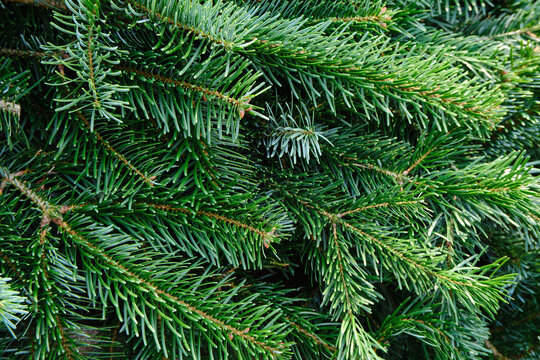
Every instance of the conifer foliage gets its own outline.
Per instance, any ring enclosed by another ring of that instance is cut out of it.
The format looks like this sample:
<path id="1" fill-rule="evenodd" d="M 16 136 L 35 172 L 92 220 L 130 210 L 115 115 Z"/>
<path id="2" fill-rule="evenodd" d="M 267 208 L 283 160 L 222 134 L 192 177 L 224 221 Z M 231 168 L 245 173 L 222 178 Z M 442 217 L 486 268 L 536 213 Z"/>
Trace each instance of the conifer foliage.
<path id="1" fill-rule="evenodd" d="M 462 359 L 537 359 L 539 355 L 539 261 L 540 209 L 538 176 L 540 133 L 540 2 L 524 0 L 388 0 L 1 0 L 0 17 L 0 357 L 8 359 Z"/>

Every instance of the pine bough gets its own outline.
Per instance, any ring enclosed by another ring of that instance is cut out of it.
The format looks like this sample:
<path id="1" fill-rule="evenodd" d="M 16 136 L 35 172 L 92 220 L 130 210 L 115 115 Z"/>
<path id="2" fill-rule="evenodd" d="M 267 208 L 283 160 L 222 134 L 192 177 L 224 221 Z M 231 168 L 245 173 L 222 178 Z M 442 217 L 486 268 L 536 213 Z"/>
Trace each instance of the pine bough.
<path id="1" fill-rule="evenodd" d="M 2 359 L 482 359 L 531 359 L 539 357 L 538 320 L 540 206 L 537 170 L 540 139 L 540 3 L 531 1 L 435 0 L 410 1 L 326 0 L 178 0 L 4 0 L 0 5 L 0 345 Z"/>

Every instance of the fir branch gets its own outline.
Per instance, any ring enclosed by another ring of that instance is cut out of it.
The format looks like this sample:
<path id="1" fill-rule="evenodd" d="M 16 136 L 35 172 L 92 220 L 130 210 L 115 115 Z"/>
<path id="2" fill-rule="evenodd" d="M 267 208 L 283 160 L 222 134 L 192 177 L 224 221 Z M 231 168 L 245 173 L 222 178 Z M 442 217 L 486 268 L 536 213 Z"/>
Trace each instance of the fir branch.
<path id="1" fill-rule="evenodd" d="M 349 296 L 349 292 L 348 288 L 347 288 L 349 284 L 346 280 L 344 274 L 343 265 L 343 261 L 341 253 L 339 243 L 338 245 L 337 228 L 336 223 L 332 222 L 332 235 L 335 247 L 336 252 L 338 257 L 338 264 L 341 280 L 344 287 L 345 296 L 346 302 L 346 307 L 348 312 L 352 317 L 352 305 Z"/>
<path id="2" fill-rule="evenodd" d="M 148 8 L 134 0 L 126 0 L 131 6 L 161 20 L 170 25 L 172 25 L 191 33 L 196 36 L 205 39 L 207 39 L 216 44 L 221 45 L 227 48 L 231 48 L 233 44 L 231 44 L 226 41 L 213 36 L 198 29 L 194 27 L 175 21 L 172 19 Z"/>
<path id="3" fill-rule="evenodd" d="M 0 177 L 2 181 L 13 186 L 22 194 L 37 206 L 42 213 L 41 228 L 45 228 L 40 233 L 39 240 L 36 244 L 35 240 L 31 246 L 34 250 L 35 255 L 38 255 L 37 266 L 41 269 L 34 274 L 40 277 L 40 282 L 37 287 L 43 289 L 48 299 L 46 301 L 49 306 L 42 308 L 36 307 L 36 311 L 44 311 L 42 317 L 47 317 L 49 322 L 55 322 L 54 324 L 42 325 L 53 329 L 53 331 L 57 331 L 61 339 L 59 344 L 68 358 L 68 359 L 73 360 L 73 344 L 68 341 L 58 315 L 59 313 L 58 304 L 55 299 L 59 296 L 53 292 L 53 286 L 49 285 L 51 280 L 49 273 L 50 264 L 44 248 L 51 245 L 45 241 L 49 222 L 54 222 L 61 216 L 58 211 L 59 207 L 51 204 L 26 185 L 25 183 L 20 181 L 15 177 L 22 172 L 12 173 L 0 168 Z M 38 294 L 33 294 L 37 301 L 36 302 L 40 300 Z"/>
<path id="4" fill-rule="evenodd" d="M 66 355 L 68 360 L 74 360 L 74 355 L 73 351 L 70 346 L 70 342 L 65 332 L 65 330 L 62 325 L 62 323 L 57 313 L 54 317 L 55 318 L 57 327 L 57 329 L 59 332 L 61 340 L 60 339 L 60 344 L 63 350 Z"/>
<path id="5" fill-rule="evenodd" d="M 434 149 L 432 149 L 434 148 L 430 149 L 421 156 L 408 168 L 403 172 L 403 176 L 406 176 L 423 161 Z"/>
<path id="6" fill-rule="evenodd" d="M 0 167 L 0 178 L 3 183 L 9 184 L 13 186 L 35 204 L 36 204 L 43 214 L 43 218 L 50 220 L 59 215 L 56 206 L 51 206 L 46 200 L 41 197 L 34 191 L 28 187 L 25 183 L 20 181 L 16 178 L 20 173 L 11 173 L 4 169 Z"/>
<path id="7" fill-rule="evenodd" d="M 180 306 L 196 314 L 221 329 L 231 333 L 265 350 L 272 355 L 281 353 L 283 348 L 284 343 L 277 347 L 271 347 L 258 340 L 243 329 L 236 328 L 214 317 L 160 288 L 152 282 L 137 275 L 134 271 L 129 269 L 108 255 L 101 249 L 95 245 L 71 228 L 71 226 L 60 218 L 56 218 L 52 221 L 67 234 L 85 247 L 89 249 L 94 253 L 100 256 L 103 260 L 114 268 L 119 269 L 121 273 L 126 275 L 130 281 L 144 285 L 147 289 L 163 299 L 167 299 L 171 302 Z"/>
<path id="8" fill-rule="evenodd" d="M 194 211 L 187 208 L 174 207 L 174 206 L 163 204 L 141 203 L 137 203 L 134 205 L 141 205 L 170 212 L 180 212 L 189 215 L 193 214 L 196 215 L 201 215 L 209 218 L 214 219 L 236 226 L 236 227 L 248 230 L 253 233 L 262 238 L 264 246 L 267 248 L 271 245 L 271 241 L 275 239 L 275 229 L 268 231 L 263 231 L 252 226 L 241 222 L 237 220 L 229 218 L 228 217 L 210 212 L 200 210 Z"/>
<path id="9" fill-rule="evenodd" d="M 304 200 L 299 199 L 295 197 L 295 200 L 310 208 L 314 209 L 318 214 L 323 215 L 332 225 L 334 230 L 337 223 L 353 233 L 357 234 L 373 243 L 377 245 L 378 248 L 386 250 L 389 253 L 406 263 L 435 279 L 441 280 L 443 283 L 465 287 L 476 290 L 478 286 L 487 286 L 487 285 L 470 281 L 465 282 L 453 279 L 439 273 L 433 269 L 421 263 L 402 252 L 398 251 L 382 241 L 355 226 L 343 219 L 339 217 L 339 214 L 335 214 L 321 209 Z"/>
<path id="10" fill-rule="evenodd" d="M 203 100 L 206 100 L 206 96 L 217 99 L 220 101 L 230 104 L 246 111 L 249 111 L 250 106 L 248 105 L 249 101 L 242 100 L 233 98 L 217 91 L 183 81 L 145 71 L 135 68 L 119 65 L 115 65 L 114 68 L 125 72 L 132 73 L 142 76 L 148 79 L 154 79 L 159 81 L 164 84 L 172 84 L 197 93 L 203 94 Z"/>
<path id="11" fill-rule="evenodd" d="M 257 20 L 251 19 L 251 15 L 230 4 L 224 8 L 222 4 L 206 5 L 193 4 L 188 10 L 193 13 L 201 11 L 220 13 L 220 9 L 239 17 L 245 17 L 253 22 L 252 27 L 242 32 L 240 27 L 226 32 L 237 43 L 228 43 L 226 47 L 245 56 L 265 68 L 278 68 L 286 64 L 292 68 L 303 69 L 302 76 L 297 82 L 304 83 L 306 90 L 314 101 L 321 93 L 307 83 L 314 80 L 320 82 L 323 92 L 329 92 L 326 80 L 319 80 L 323 74 L 336 88 L 340 89 L 346 102 L 356 92 L 358 96 L 354 98 L 359 101 L 365 109 L 373 108 L 372 104 L 367 104 L 363 96 L 384 96 L 387 102 L 392 98 L 410 99 L 433 107 L 454 118 L 453 114 L 457 112 L 482 121 L 482 126 L 493 127 L 493 118 L 499 115 L 500 102 L 482 100 L 484 95 L 457 97 L 457 92 L 449 88 L 447 84 L 433 85 L 434 78 L 443 73 L 449 75 L 456 71 L 441 63 L 434 63 L 433 58 L 420 60 L 427 66 L 437 70 L 420 74 L 418 70 L 419 64 L 407 64 L 413 72 L 418 72 L 415 80 L 405 77 L 391 77 L 379 71 L 366 71 L 366 60 L 376 68 L 380 67 L 379 61 L 398 62 L 405 67 L 397 54 L 386 57 L 378 55 L 389 43 L 382 38 L 368 39 L 366 35 L 362 40 L 366 43 L 366 52 L 358 54 L 358 60 L 350 57 L 341 59 L 339 55 L 349 49 L 355 53 L 359 47 L 349 41 L 350 35 L 338 34 L 322 38 L 321 30 L 327 25 L 299 30 L 302 23 L 282 20 L 274 33 L 258 33 L 258 27 L 262 21 L 269 21 L 269 15 Z M 130 4 L 143 10 L 151 16 L 157 17 L 168 24 L 176 23 L 156 10 L 156 4 L 152 2 L 153 10 L 139 4 L 144 0 L 136 1 L 129 0 Z M 299 33 L 298 39 L 290 39 L 286 43 L 279 40 L 282 31 L 289 25 Z M 320 43 L 316 46 L 311 44 L 309 49 L 300 34 L 311 30 Z M 221 34 L 219 38 L 206 34 L 206 38 L 215 43 L 223 46 L 224 38 Z M 195 30 L 184 24 L 178 24 L 179 28 L 193 33 Z M 387 106 L 381 105 L 379 110 L 392 114 Z M 469 128 L 478 128 L 479 124 L 467 123 Z M 474 87 L 480 90 L 479 86 L 469 83 L 469 92 Z M 365 90 L 361 94 L 350 87 L 355 87 Z M 337 55 L 327 53 L 332 47 Z M 494 95 L 499 91 L 495 89 L 488 92 Z M 456 84 L 456 87 L 463 87 L 466 83 Z M 446 130 L 446 124 L 437 124 Z M 194 32 L 198 35 L 202 30 L 198 29 Z M 167 9 L 171 14 L 173 9 Z M 260 54 L 267 57 L 260 58 Z M 253 53 L 256 49 L 257 55 Z"/>
<path id="12" fill-rule="evenodd" d="M 357 212 L 361 212 L 366 210 L 384 207 L 412 204 L 420 203 L 422 201 L 418 200 L 412 200 L 410 201 L 400 201 L 392 203 L 387 202 L 378 204 L 374 204 L 350 210 L 337 214 L 336 215 L 337 218 L 341 218 L 347 215 L 349 215 Z"/>
<path id="13" fill-rule="evenodd" d="M 88 58 L 89 78 L 90 82 L 90 90 L 92 91 L 94 99 L 94 106 L 99 107 L 101 106 L 98 95 L 94 72 L 93 55 L 93 27 L 90 27 L 88 35 L 88 42 L 87 46 Z M 97 11 L 94 7 L 94 15 L 97 16 Z"/>
<path id="14" fill-rule="evenodd" d="M 538 26 L 534 26 L 520 29 L 500 34 L 492 35 L 491 38 L 495 39 L 503 37 L 507 37 L 516 35 L 525 34 L 523 33 L 530 35 L 531 37 L 535 37 L 537 36 L 533 33 L 539 30 L 540 30 L 540 25 L 536 25 Z"/>
<path id="15" fill-rule="evenodd" d="M 538 150 L 538 34 L 539 4 L 525 0 L 514 0 L 491 6 L 482 0 L 390 0 L 388 9 L 384 0 L 184 0 L 113 0 L 108 2 L 68 0 L 6 0 L 0 30 L 0 268 L 14 279 L 9 288 L 24 295 L 31 311 L 15 326 L 5 321 L 5 291 L 0 278 L 0 321 L 7 325 L 0 337 L 0 357 L 17 359 L 160 358 L 319 359 L 333 360 L 432 357 L 438 359 L 534 357 L 537 353 L 538 267 L 535 261 L 540 237 L 537 170 Z M 246 112 L 261 118 L 242 122 Z"/>
<path id="16" fill-rule="evenodd" d="M 350 166 L 354 166 L 363 169 L 372 170 L 391 177 L 398 183 L 402 183 L 404 179 L 409 182 L 415 183 L 413 179 L 407 178 L 405 174 L 399 174 L 389 170 L 380 167 L 369 163 L 363 163 L 356 162 L 352 163 L 347 163 L 343 165 Z M 355 160 L 357 159 L 351 158 L 344 158 L 347 160 Z"/>
<path id="17" fill-rule="evenodd" d="M 360 16 L 336 17 L 317 19 L 318 21 L 325 20 L 329 20 L 333 22 L 340 23 L 345 23 L 356 22 L 360 23 L 362 22 L 373 23 L 378 25 L 385 29 L 387 28 L 387 23 L 391 21 L 392 17 L 387 14 L 387 7 L 382 7 L 380 12 L 378 15 Z"/>
<path id="18" fill-rule="evenodd" d="M 12 185 L 30 200 L 36 204 L 43 214 L 43 218 L 48 218 L 60 229 L 67 234 L 79 244 L 88 249 L 94 254 L 99 256 L 104 262 L 108 264 L 120 274 L 126 275 L 128 280 L 133 283 L 142 284 L 147 289 L 163 300 L 167 300 L 198 315 L 210 323 L 223 330 L 235 335 L 244 340 L 263 349 L 271 355 L 274 356 L 283 352 L 284 344 L 280 343 L 277 347 L 272 347 L 258 340 L 243 329 L 239 329 L 232 326 L 199 309 L 195 306 L 164 290 L 150 281 L 143 278 L 136 274 L 134 269 L 129 269 L 119 262 L 115 260 L 102 249 L 97 246 L 73 229 L 71 225 L 65 221 L 59 212 L 60 207 L 52 204 L 41 197 L 23 183 L 17 180 L 14 175 L 3 169 L 1 169 L 0 175 L 5 182 Z"/>
<path id="19" fill-rule="evenodd" d="M 402 253 L 394 249 L 380 240 L 371 235 L 344 221 L 340 219 L 339 222 L 341 225 L 355 233 L 360 235 L 376 244 L 381 248 L 391 253 L 403 261 L 408 263 L 418 269 L 434 278 L 448 282 L 452 284 L 467 287 L 476 288 L 477 285 L 470 282 L 457 281 L 446 276 L 440 274 L 422 264 L 421 264 Z"/>
<path id="20" fill-rule="evenodd" d="M 105 148 L 115 157 L 136 175 L 141 178 L 144 182 L 150 186 L 154 186 L 155 175 L 149 177 L 143 173 L 138 169 L 123 155 L 116 150 L 108 141 L 104 139 L 102 135 L 96 131 L 92 129 L 90 122 L 86 118 L 80 111 L 77 111 L 77 116 L 83 123 L 92 136 Z"/>
<path id="21" fill-rule="evenodd" d="M 317 335 L 310 332 L 306 330 L 294 322 L 287 318 L 285 320 L 289 320 L 291 325 L 293 326 L 300 332 L 306 336 L 314 340 L 317 344 L 322 346 L 326 349 L 332 353 L 334 353 L 338 350 L 335 347 L 328 344 L 319 338 Z"/>
<path id="22" fill-rule="evenodd" d="M 2 331 L 6 328 L 13 338 L 16 338 L 15 330 L 18 322 L 20 322 L 22 316 L 27 314 L 25 303 L 25 298 L 19 295 L 18 291 L 12 289 L 9 283 L 11 278 L 0 277 L 0 324 L 3 324 Z"/>
<path id="23" fill-rule="evenodd" d="M 450 338 L 449 338 L 447 334 L 446 334 L 436 326 L 432 324 L 429 322 L 418 319 L 410 318 L 401 318 L 400 321 L 405 322 L 412 322 L 418 324 L 422 326 L 427 326 L 432 329 L 436 331 L 448 344 L 451 344 Z"/>

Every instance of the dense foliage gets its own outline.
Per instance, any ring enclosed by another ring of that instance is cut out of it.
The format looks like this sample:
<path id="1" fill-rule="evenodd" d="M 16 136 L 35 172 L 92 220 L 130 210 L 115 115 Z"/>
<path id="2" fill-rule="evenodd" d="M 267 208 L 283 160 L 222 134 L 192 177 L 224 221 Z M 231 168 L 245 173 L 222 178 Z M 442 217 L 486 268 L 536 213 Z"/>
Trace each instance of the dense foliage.
<path id="1" fill-rule="evenodd" d="M 0 321 L 0 358 L 14 359 L 539 359 L 540 211 L 538 172 L 540 135 L 540 2 L 523 0 L 370 0 L 2 0 L 0 7 Z"/>

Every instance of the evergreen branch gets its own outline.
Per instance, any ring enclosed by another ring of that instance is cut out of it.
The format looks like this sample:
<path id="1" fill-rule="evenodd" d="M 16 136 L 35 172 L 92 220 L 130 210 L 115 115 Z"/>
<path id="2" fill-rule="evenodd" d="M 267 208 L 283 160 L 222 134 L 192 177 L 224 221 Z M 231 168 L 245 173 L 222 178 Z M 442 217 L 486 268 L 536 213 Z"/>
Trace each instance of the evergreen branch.
<path id="1" fill-rule="evenodd" d="M 130 282 L 137 284 L 142 284 L 149 291 L 153 292 L 158 298 L 165 299 L 194 313 L 219 328 L 237 336 L 250 343 L 259 347 L 274 356 L 283 352 L 284 343 L 279 343 L 277 347 L 272 347 L 258 340 L 247 331 L 236 328 L 220 320 L 189 303 L 182 300 L 178 297 L 162 289 L 150 281 L 143 278 L 114 259 L 110 256 L 102 249 L 97 246 L 73 229 L 63 218 L 59 212 L 60 207 L 52 204 L 48 202 L 24 184 L 16 179 L 14 175 L 5 170 L 0 167 L 0 173 L 1 179 L 7 183 L 12 185 L 30 200 L 36 204 L 43 214 L 43 218 L 47 218 L 60 229 L 85 248 L 89 249 L 92 253 L 98 256 L 120 274 L 125 275 Z"/>
<path id="2" fill-rule="evenodd" d="M 496 39 L 498 38 L 510 36 L 517 35 L 525 33 L 529 34 L 530 33 L 532 37 L 535 37 L 534 32 L 540 30 L 540 25 L 536 25 L 538 26 L 535 26 L 524 28 L 500 34 L 498 34 L 491 36 L 491 38 Z"/>
<path id="3" fill-rule="evenodd" d="M 209 218 L 218 220 L 235 226 L 241 228 L 248 230 L 253 233 L 259 236 L 263 239 L 263 243 L 266 248 L 269 248 L 271 242 L 275 237 L 275 229 L 266 232 L 258 229 L 250 225 L 246 224 L 234 219 L 228 218 L 228 217 L 210 212 L 200 210 L 194 211 L 187 208 L 174 207 L 166 204 L 137 203 L 136 203 L 135 205 L 142 205 L 162 210 L 169 212 L 180 212 L 186 214 L 190 214 L 201 215 Z"/>
<path id="4" fill-rule="evenodd" d="M 161 298 L 165 298 L 174 303 L 198 315 L 202 318 L 222 329 L 227 331 L 265 350 L 271 354 L 278 354 L 282 352 L 283 343 L 280 347 L 273 347 L 269 346 L 250 335 L 245 331 L 234 327 L 212 316 L 192 305 L 171 294 L 166 291 L 161 289 L 150 281 L 144 279 L 136 274 L 108 255 L 101 249 L 97 247 L 88 240 L 71 228 L 69 224 L 60 218 L 56 218 L 52 221 L 61 228 L 66 233 L 76 240 L 85 247 L 92 250 L 96 254 L 100 256 L 103 260 L 114 268 L 119 269 L 121 273 L 126 275 L 133 282 L 142 284 L 149 290 L 156 294 Z"/>
<path id="5" fill-rule="evenodd" d="M 88 35 L 88 42 L 87 46 L 88 58 L 89 78 L 90 82 L 90 87 L 93 94 L 94 100 L 94 106 L 99 107 L 101 106 L 98 95 L 94 72 L 93 55 L 93 27 L 90 27 Z M 97 16 L 97 11 L 94 7 L 94 16 Z M 92 131 L 92 126 L 91 129 Z"/>
<path id="6" fill-rule="evenodd" d="M 430 59 L 417 59 L 433 70 L 422 73 L 418 72 L 419 63 L 404 63 L 397 54 L 386 57 L 380 55 L 389 44 L 382 38 L 368 38 L 366 34 L 358 44 L 350 41 L 351 36 L 345 35 L 344 31 L 323 38 L 322 33 L 329 23 L 301 29 L 305 21 L 301 19 L 289 20 L 281 20 L 273 32 L 263 32 L 258 29 L 263 23 L 271 20 L 270 15 L 255 19 L 248 13 L 230 4 L 223 6 L 220 2 L 214 5 L 194 3 L 183 10 L 170 8 L 162 8 L 177 17 L 179 12 L 183 13 L 182 17 L 188 19 L 187 11 L 194 14 L 202 11 L 215 12 L 215 16 L 222 17 L 221 11 L 225 11 L 235 17 L 250 19 L 241 27 L 236 27 L 218 34 L 213 24 L 205 24 L 209 33 L 204 36 L 217 44 L 223 45 L 225 32 L 232 42 L 227 44 L 228 48 L 247 57 L 263 68 L 271 72 L 274 67 L 279 73 L 283 65 L 302 71 L 298 80 L 285 74 L 291 86 L 293 82 L 301 83 L 314 101 L 322 94 L 309 84 L 315 80 L 320 83 L 322 91 L 328 94 L 328 100 L 335 96 L 329 89 L 330 84 L 340 91 L 346 102 L 352 97 L 359 102 L 365 110 L 374 108 L 372 103 L 367 103 L 365 96 L 376 98 L 382 97 L 387 104 L 391 98 L 422 103 L 455 119 L 456 112 L 482 121 L 482 126 L 491 127 L 493 122 L 491 118 L 499 113 L 499 102 L 490 101 L 486 102 L 484 96 L 480 96 L 480 86 L 467 82 L 453 84 L 457 87 L 463 87 L 467 83 L 470 91 L 478 92 L 477 96 L 457 96 L 457 92 L 447 84 L 432 85 L 438 76 L 449 75 L 457 71 L 442 63 L 436 62 L 433 55 Z M 382 61 L 388 66 L 395 61 L 417 73 L 415 80 L 405 77 L 390 77 L 380 71 L 366 71 L 366 61 L 379 70 Z M 158 14 L 160 19 L 169 25 L 177 22 L 159 12 L 157 3 L 149 3 L 150 9 L 140 4 L 142 0 L 137 1 L 129 0 L 129 4 L 139 4 L 139 8 L 154 17 Z M 285 29 L 294 34 L 298 33 L 298 37 L 284 42 L 280 40 Z M 302 34 L 311 32 L 315 42 L 320 42 L 316 47 L 312 42 L 308 47 Z M 341 58 L 340 54 L 350 51 L 357 54 L 357 58 Z M 390 109 L 378 101 L 380 110 L 392 116 Z M 193 33 L 195 30 L 184 24 L 178 24 L 179 28 Z M 467 123 L 468 128 L 479 128 L 479 124 Z M 365 42 L 365 52 L 356 53 Z M 494 99 L 498 90 L 488 90 Z M 437 123 L 440 128 L 447 128 L 446 123 Z M 198 36 L 202 26 L 195 31 Z M 443 115 L 439 115 L 436 120 L 442 120 Z M 387 49 L 395 53 L 396 49 Z M 299 95 L 292 88 L 293 94 Z M 332 55 L 328 52 L 334 48 Z M 421 109 L 415 105 L 415 110 Z"/>
<path id="7" fill-rule="evenodd" d="M 343 260 L 341 254 L 340 247 L 338 243 L 337 231 L 337 227 L 335 223 L 332 223 L 332 235 L 335 246 L 335 248 L 338 258 L 338 263 L 340 275 L 344 288 L 346 303 L 347 310 L 352 316 L 352 307 L 351 302 L 349 296 L 349 292 L 347 287 L 348 283 L 345 278 L 344 274 L 343 265 Z"/>
<path id="8" fill-rule="evenodd" d="M 339 224 L 350 231 L 375 244 L 379 249 L 383 249 L 394 256 L 432 278 L 439 280 L 444 284 L 450 284 L 453 286 L 461 286 L 476 291 L 478 286 L 487 287 L 490 286 L 481 282 L 483 281 L 471 281 L 469 276 L 462 277 L 469 280 L 466 282 L 454 279 L 440 273 L 428 266 L 408 256 L 403 252 L 397 250 L 380 240 L 355 226 L 341 218 L 336 214 L 320 209 L 306 201 L 299 199 L 295 197 L 294 199 L 306 206 L 315 210 L 319 214 L 324 216 L 333 226 Z"/>
<path id="9" fill-rule="evenodd" d="M 61 340 L 60 343 L 63 350 L 66 355 L 68 360 L 74 360 L 74 354 L 70 346 L 69 345 L 69 341 L 64 329 L 62 325 L 62 323 L 57 313 L 56 313 L 54 317 L 56 321 L 57 329 L 59 332 Z"/>
<path id="10" fill-rule="evenodd" d="M 52 206 L 44 199 L 31 189 L 27 187 L 25 183 L 20 181 L 16 178 L 20 173 L 12 173 L 0 167 L 0 178 L 3 183 L 9 184 L 13 186 L 35 204 L 37 205 L 42 212 L 45 219 L 51 219 L 59 215 L 56 207 Z"/>
<path id="11" fill-rule="evenodd" d="M 231 48 L 232 44 L 226 41 L 213 36 L 201 30 L 183 23 L 175 21 L 172 19 L 139 3 L 134 0 L 127 0 L 125 1 L 135 8 L 144 12 L 170 25 L 175 26 L 192 34 L 195 36 L 207 39 L 216 44 L 221 45 L 227 48 Z"/>
<path id="12" fill-rule="evenodd" d="M 27 314 L 26 306 L 24 304 L 25 298 L 19 295 L 18 291 L 11 288 L 9 284 L 10 278 L 0 277 L 0 321 L 13 337 L 16 337 L 14 330 L 16 327 L 16 323 L 20 321 L 20 316 L 23 316 Z"/>
<path id="13" fill-rule="evenodd" d="M 332 353 L 334 353 L 338 350 L 335 347 L 328 344 L 319 338 L 317 335 L 310 332 L 306 330 L 294 322 L 287 318 L 286 319 L 290 321 L 290 324 L 296 328 L 301 333 L 315 341 L 318 345 L 322 346 L 326 349 Z"/>
<path id="14" fill-rule="evenodd" d="M 193 0 L 5 0 L 0 8 L 0 137 L 0 270 L 13 279 L 6 291 L 0 276 L 0 358 L 21 359 L 189 359 L 334 360 L 432 357 L 436 359 L 531 358 L 537 356 L 538 285 L 539 191 L 538 174 L 540 109 L 538 105 L 540 5 L 529 0 L 509 0 L 499 4 L 478 0 Z M 6 322 L 9 289 L 21 294 L 30 312 Z M 243 121 L 246 112 L 259 118 Z"/>
<path id="15" fill-rule="evenodd" d="M 42 230 L 39 237 L 39 241 L 33 241 L 31 247 L 33 252 L 38 258 L 36 265 L 40 269 L 33 271 L 35 276 L 39 276 L 39 284 L 37 287 L 43 290 L 47 297 L 44 301 L 49 305 L 44 307 L 37 306 L 38 302 L 40 301 L 39 294 L 33 294 L 36 305 L 35 311 L 40 312 L 42 317 L 47 319 L 47 323 L 44 322 L 40 325 L 54 330 L 59 338 L 58 345 L 62 348 L 61 352 L 65 354 L 69 360 L 75 360 L 74 344 L 68 340 L 59 317 L 59 310 L 62 305 L 56 300 L 59 296 L 58 291 L 52 291 L 58 287 L 54 283 L 49 273 L 51 266 L 45 250 L 52 245 L 46 241 L 46 236 L 48 229 L 48 224 L 61 216 L 59 212 L 59 207 L 51 204 L 46 200 L 40 196 L 23 182 L 19 181 L 16 177 L 21 175 L 25 172 L 11 173 L 4 169 L 0 168 L 0 177 L 2 181 L 13 186 L 23 195 L 36 205 L 43 215 L 40 226 Z"/>
<path id="16" fill-rule="evenodd" d="M 369 234 L 346 222 L 340 219 L 339 222 L 341 225 L 355 233 L 356 233 L 378 245 L 378 247 L 382 248 L 396 256 L 403 261 L 409 263 L 409 264 L 434 278 L 451 283 L 452 284 L 467 287 L 475 288 L 477 286 L 475 284 L 467 282 L 457 281 L 446 276 L 440 274 L 436 272 L 422 264 L 421 264 L 407 256 L 405 254 L 394 249 L 380 240 Z"/>
<path id="17" fill-rule="evenodd" d="M 315 2 L 301 0 L 285 3 L 278 0 L 264 0 L 257 1 L 248 8 L 259 16 L 267 14 L 271 16 L 278 16 L 281 18 L 292 19 L 302 17 L 310 19 L 309 24 L 314 24 L 318 22 L 330 21 L 338 23 L 348 22 L 354 24 L 353 27 L 356 31 L 356 25 L 366 25 L 375 24 L 386 29 L 386 23 L 392 19 L 392 11 L 388 12 L 386 7 L 384 7 L 380 1 L 364 1 L 361 3 L 354 3 L 350 1 L 339 1 L 323 0 Z"/>
<path id="18" fill-rule="evenodd" d="M 61 91 L 55 101 L 65 104 L 56 108 L 57 113 L 75 107 L 80 111 L 87 111 L 90 116 L 91 129 L 93 130 L 94 122 L 97 114 L 104 119 L 122 122 L 115 110 L 119 108 L 126 108 L 127 103 L 118 99 L 120 94 L 128 91 L 129 87 L 121 85 L 112 81 L 111 77 L 117 76 L 119 72 L 112 72 L 110 66 L 118 62 L 112 58 L 123 51 L 110 45 L 109 34 L 103 32 L 102 27 L 98 25 L 100 20 L 99 3 L 88 2 L 84 3 L 66 0 L 72 12 L 68 15 L 55 13 L 55 27 L 65 34 L 78 34 L 73 41 L 60 44 L 49 43 L 41 47 L 52 55 L 52 60 L 41 61 L 45 65 L 56 65 L 60 70 L 51 85 L 60 87 L 64 89 L 67 85 L 74 84 L 71 88 L 72 93 L 67 96 Z M 65 68 L 73 71 L 66 76 Z"/>
<path id="19" fill-rule="evenodd" d="M 249 111 L 250 106 L 248 105 L 249 101 L 245 101 L 233 98 L 223 93 L 200 86 L 161 75 L 122 65 L 115 65 L 114 68 L 123 71 L 137 74 L 148 79 L 154 79 L 166 84 L 173 84 L 188 90 L 203 94 L 203 100 L 206 100 L 206 96 L 218 99 L 218 100 L 232 105 L 244 110 L 242 111 Z"/>
<path id="20" fill-rule="evenodd" d="M 447 334 L 446 334 L 436 326 L 432 324 L 429 322 L 418 319 L 410 318 L 401 318 L 400 321 L 405 322 L 412 322 L 418 324 L 422 326 L 428 326 L 432 329 L 436 331 L 441 337 L 445 339 L 445 341 L 449 344 L 451 344 L 451 342 Z"/>
<path id="21" fill-rule="evenodd" d="M 379 16 L 359 16 L 351 17 L 335 18 L 331 18 L 328 20 L 335 22 L 369 22 L 382 23 L 387 20 L 391 19 L 384 16 L 377 15 Z"/>
<path id="22" fill-rule="evenodd" d="M 403 172 L 403 175 L 406 176 L 416 167 L 435 149 L 431 148 L 433 149 L 430 149 L 426 152 L 418 159 L 408 168 Z"/>
<path id="23" fill-rule="evenodd" d="M 123 155 L 116 150 L 108 141 L 104 139 L 102 135 L 93 129 L 90 123 L 83 114 L 79 111 L 77 111 L 77 116 L 83 123 L 92 136 L 101 144 L 115 157 L 135 174 L 141 178 L 145 183 L 152 187 L 156 178 L 156 176 L 149 177 L 143 173 L 138 169 Z"/>
<path id="24" fill-rule="evenodd" d="M 352 213 L 360 212 L 371 209 L 385 207 L 400 205 L 413 204 L 422 202 L 419 200 L 412 200 L 410 201 L 399 201 L 394 203 L 384 202 L 386 203 L 375 204 L 369 205 L 354 209 L 350 210 L 337 214 L 336 215 L 337 218 L 341 218 L 347 215 L 354 214 Z"/>
<path id="25" fill-rule="evenodd" d="M 397 181 L 399 184 L 404 179 L 409 182 L 413 182 L 413 180 L 408 178 L 403 174 L 399 174 L 389 170 L 380 167 L 369 163 L 363 163 L 356 162 L 352 163 L 347 163 L 344 165 L 353 166 L 363 169 L 372 170 L 391 177 Z M 344 159 L 351 160 L 355 160 L 357 159 L 351 158 L 346 158 Z"/>
<path id="26" fill-rule="evenodd" d="M 317 19 L 318 21 L 325 20 L 329 20 L 336 23 L 348 23 L 352 22 L 356 23 L 360 23 L 364 22 L 377 24 L 378 25 L 385 29 L 387 28 L 387 23 L 391 21 L 392 17 L 387 14 L 387 7 L 382 7 L 380 12 L 378 15 L 358 16 L 354 16 L 334 17 Z"/>

